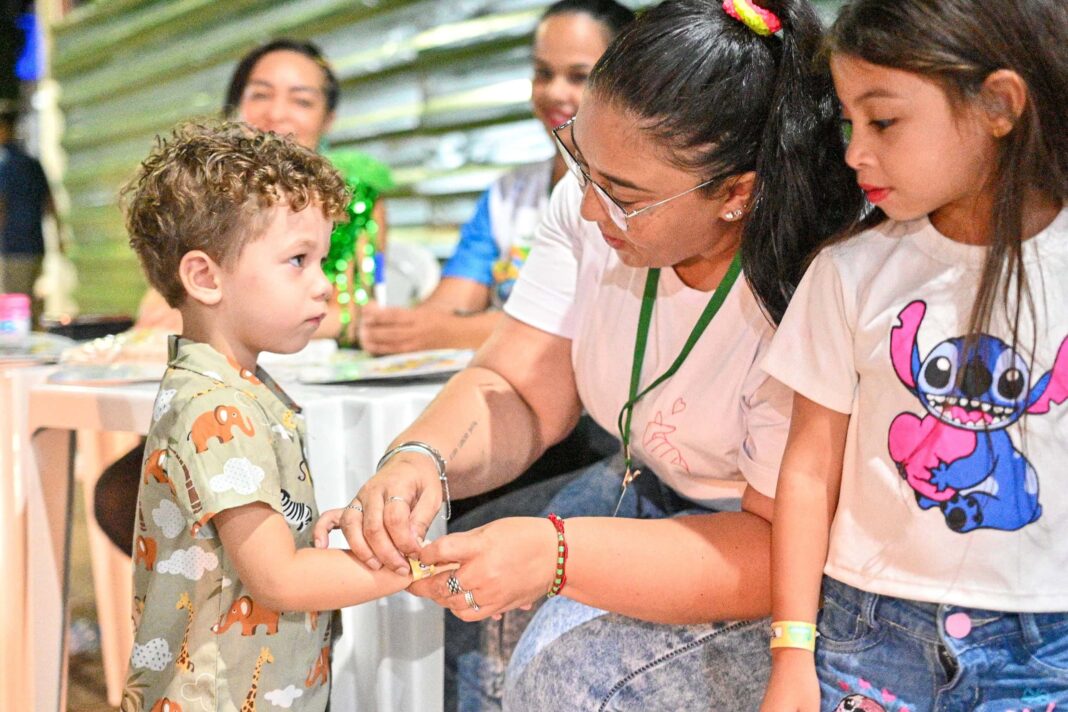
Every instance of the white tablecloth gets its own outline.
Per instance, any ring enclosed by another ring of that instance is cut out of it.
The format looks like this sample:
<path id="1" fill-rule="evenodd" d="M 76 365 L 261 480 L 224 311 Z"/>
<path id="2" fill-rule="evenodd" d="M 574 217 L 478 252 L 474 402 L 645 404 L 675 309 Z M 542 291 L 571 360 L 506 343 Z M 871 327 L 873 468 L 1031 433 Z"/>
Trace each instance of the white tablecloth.
<path id="1" fill-rule="evenodd" d="M 91 387 L 42 384 L 29 391 L 29 426 L 41 474 L 23 472 L 30 480 L 29 545 L 27 599 L 34 626 L 28 641 L 33 681 L 32 710 L 54 710 L 61 700 L 63 645 L 70 489 L 69 445 L 73 430 L 146 432 L 156 390 L 155 384 Z M 443 615 L 441 609 L 430 602 L 402 593 L 343 611 L 344 633 L 334 650 L 331 712 L 434 712 L 441 709 Z M 308 456 L 315 479 L 317 502 L 321 510 L 346 505 L 372 471 L 376 461 L 391 440 L 410 424 L 441 388 L 441 383 L 363 386 L 306 386 L 282 383 L 282 387 L 304 408 L 308 433 Z M 441 518 L 431 536 L 444 533 Z"/>

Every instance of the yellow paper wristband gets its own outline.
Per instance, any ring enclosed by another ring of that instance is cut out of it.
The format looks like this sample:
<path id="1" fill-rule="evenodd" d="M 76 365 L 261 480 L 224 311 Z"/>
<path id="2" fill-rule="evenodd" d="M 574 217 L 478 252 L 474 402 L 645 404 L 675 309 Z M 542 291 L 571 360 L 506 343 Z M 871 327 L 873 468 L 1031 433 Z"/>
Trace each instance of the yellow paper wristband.
<path id="1" fill-rule="evenodd" d="M 772 634 L 770 644 L 771 649 L 782 648 L 798 648 L 810 651 L 815 651 L 815 640 L 817 636 L 816 628 L 814 624 L 802 621 L 774 621 L 771 625 Z"/>

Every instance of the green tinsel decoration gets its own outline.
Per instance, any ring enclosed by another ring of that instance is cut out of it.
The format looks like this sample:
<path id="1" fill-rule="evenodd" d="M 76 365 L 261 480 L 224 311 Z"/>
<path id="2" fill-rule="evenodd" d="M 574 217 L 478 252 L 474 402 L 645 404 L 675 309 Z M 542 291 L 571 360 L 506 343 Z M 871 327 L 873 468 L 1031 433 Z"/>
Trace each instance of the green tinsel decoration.
<path id="1" fill-rule="evenodd" d="M 343 339 L 351 322 L 351 304 L 365 305 L 373 292 L 375 263 L 379 226 L 372 216 L 376 201 L 382 192 L 395 186 L 387 166 L 364 154 L 350 150 L 327 152 L 323 154 L 342 175 L 353 196 L 348 208 L 349 222 L 336 224 L 331 236 L 330 247 L 324 267 L 324 272 L 337 289 Z M 360 259 L 356 260 L 356 247 L 363 236 L 366 246 Z M 349 284 L 348 269 L 356 261 L 353 283 Z"/>

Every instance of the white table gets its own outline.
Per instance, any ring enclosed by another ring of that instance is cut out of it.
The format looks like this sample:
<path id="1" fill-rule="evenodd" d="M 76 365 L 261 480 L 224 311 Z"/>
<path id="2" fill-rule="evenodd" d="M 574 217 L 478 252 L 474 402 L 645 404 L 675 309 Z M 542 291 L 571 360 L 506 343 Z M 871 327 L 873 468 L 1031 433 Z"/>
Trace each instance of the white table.
<path id="1" fill-rule="evenodd" d="M 35 710 L 29 701 L 26 683 L 33 671 L 32 662 L 25 656 L 25 642 L 31 633 L 25 577 L 27 562 L 27 484 L 36 470 L 33 456 L 29 448 L 28 409 L 29 390 L 34 384 L 42 382 L 50 371 L 49 366 L 0 367 L 0 662 L 0 710 Z"/>
<path id="2" fill-rule="evenodd" d="M 32 626 L 28 641 L 27 664 L 33 676 L 30 710 L 58 710 L 62 704 L 66 657 L 64 648 L 69 567 L 70 507 L 75 430 L 147 432 L 156 390 L 156 384 L 93 387 L 40 384 L 30 389 L 28 421 L 39 474 L 27 478 L 29 508 L 27 524 L 30 533 L 26 600 Z M 433 603 L 403 593 L 342 611 L 344 633 L 334 650 L 332 712 L 434 712 L 441 709 L 443 614 Z M 363 386 L 306 386 L 282 383 L 282 387 L 303 407 L 308 430 L 308 456 L 315 478 L 317 502 L 321 510 L 346 505 L 372 471 L 376 461 L 391 440 L 414 420 L 441 388 L 441 383 Z M 444 533 L 441 518 L 433 535 Z"/>

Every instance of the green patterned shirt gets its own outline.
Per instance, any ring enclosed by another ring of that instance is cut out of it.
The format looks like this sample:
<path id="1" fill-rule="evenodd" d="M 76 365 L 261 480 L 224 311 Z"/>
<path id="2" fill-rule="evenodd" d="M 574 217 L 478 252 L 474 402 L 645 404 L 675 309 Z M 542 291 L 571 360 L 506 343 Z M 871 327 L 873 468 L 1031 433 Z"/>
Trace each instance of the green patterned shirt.
<path id="1" fill-rule="evenodd" d="M 140 486 L 134 548 L 134 602 L 135 640 L 122 710 L 201 712 L 259 709 L 324 710 L 328 700 L 333 617 L 316 613 L 274 611 L 258 604 L 239 578 L 210 520 L 215 513 L 261 501 L 285 517 L 298 548 L 313 546 L 312 527 L 318 516 L 305 450 L 306 436 L 301 410 L 259 367 L 254 375 L 205 344 L 171 337 L 169 365 L 155 402 Z"/>

